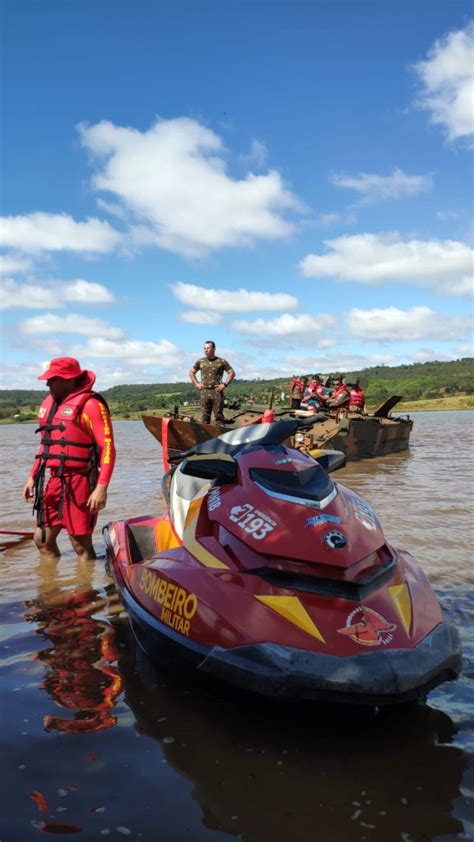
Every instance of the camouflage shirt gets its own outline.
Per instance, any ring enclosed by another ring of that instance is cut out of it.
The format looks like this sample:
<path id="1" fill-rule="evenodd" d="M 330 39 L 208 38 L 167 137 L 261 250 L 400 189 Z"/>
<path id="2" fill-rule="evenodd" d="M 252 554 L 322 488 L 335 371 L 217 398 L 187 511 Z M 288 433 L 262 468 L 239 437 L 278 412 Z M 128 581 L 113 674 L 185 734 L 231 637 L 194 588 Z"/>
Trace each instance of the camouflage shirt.
<path id="1" fill-rule="evenodd" d="M 223 371 L 228 372 L 231 368 L 230 364 L 225 359 L 217 357 L 213 359 L 203 358 L 196 361 L 193 367 L 193 372 L 201 371 L 201 382 L 204 388 L 209 389 L 213 389 L 222 382 Z"/>

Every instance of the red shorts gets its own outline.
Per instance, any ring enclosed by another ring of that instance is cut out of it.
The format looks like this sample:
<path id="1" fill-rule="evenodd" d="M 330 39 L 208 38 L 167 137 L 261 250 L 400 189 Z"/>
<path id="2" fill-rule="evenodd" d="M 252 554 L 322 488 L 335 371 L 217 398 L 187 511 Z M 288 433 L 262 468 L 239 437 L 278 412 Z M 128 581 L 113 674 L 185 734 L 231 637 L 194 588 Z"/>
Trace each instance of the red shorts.
<path id="1" fill-rule="evenodd" d="M 64 527 L 69 534 L 78 536 L 92 534 L 96 525 L 97 515 L 92 515 L 87 506 L 87 501 L 91 493 L 87 476 L 76 473 L 65 475 L 62 482 L 58 476 L 51 476 L 44 490 L 43 507 L 44 527 Z M 62 515 L 59 519 L 59 509 L 62 489 L 64 489 L 63 498 Z"/>

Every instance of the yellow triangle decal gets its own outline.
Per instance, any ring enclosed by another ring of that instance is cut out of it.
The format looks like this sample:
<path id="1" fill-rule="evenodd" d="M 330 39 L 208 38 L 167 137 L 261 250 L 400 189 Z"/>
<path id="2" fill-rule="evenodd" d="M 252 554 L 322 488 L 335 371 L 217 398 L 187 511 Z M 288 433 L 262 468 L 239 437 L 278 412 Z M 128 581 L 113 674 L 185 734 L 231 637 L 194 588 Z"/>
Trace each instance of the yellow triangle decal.
<path id="1" fill-rule="evenodd" d="M 198 515 L 204 499 L 202 496 L 193 500 L 190 505 L 186 517 L 183 539 L 183 546 L 188 549 L 195 558 L 206 567 L 218 569 L 229 569 L 229 566 L 223 562 L 209 551 L 196 540 L 195 535 Z"/>
<path id="2" fill-rule="evenodd" d="M 407 584 L 404 583 L 400 585 L 389 586 L 389 590 L 395 605 L 402 621 L 404 627 L 407 634 L 409 634 L 411 625 L 411 600 L 409 590 Z"/>
<path id="3" fill-rule="evenodd" d="M 310 635 L 325 643 L 325 639 L 313 621 L 300 601 L 297 597 L 281 596 L 256 596 L 257 599 L 281 615 L 286 619 Z"/>

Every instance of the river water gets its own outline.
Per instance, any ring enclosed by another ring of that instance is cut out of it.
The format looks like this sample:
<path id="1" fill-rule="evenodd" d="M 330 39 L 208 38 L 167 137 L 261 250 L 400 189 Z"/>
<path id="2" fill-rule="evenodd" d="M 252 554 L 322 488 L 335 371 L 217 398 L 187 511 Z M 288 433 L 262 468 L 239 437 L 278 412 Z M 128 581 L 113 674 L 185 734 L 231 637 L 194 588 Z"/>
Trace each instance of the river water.
<path id="1" fill-rule="evenodd" d="M 472 457 L 474 414 L 470 412 L 417 413 L 409 452 L 351 464 L 333 476 L 365 497 L 378 513 L 391 544 L 411 550 L 424 567 L 450 620 L 458 625 L 463 639 L 464 669 L 462 677 L 431 692 L 425 705 L 366 711 L 318 705 L 282 709 L 178 673 L 157 673 L 136 649 L 124 613 L 101 559 L 92 564 L 78 565 L 66 538 L 61 538 L 62 560 L 40 563 L 31 541 L 6 541 L 2 554 L 0 625 L 2 636 L 2 797 L 0 842 L 30 842 L 48 832 L 94 842 L 101 839 L 170 842 L 221 842 L 241 839 L 250 842 L 442 842 L 474 839 L 474 751 L 473 518 L 474 467 Z M 108 505 L 96 531 L 96 549 L 103 555 L 100 529 L 108 520 L 163 510 L 158 481 L 162 473 L 160 448 L 139 421 L 115 423 L 118 457 Z M 33 425 L 0 427 L 3 473 L 0 529 L 31 529 L 30 509 L 19 499 L 35 450 Z"/>

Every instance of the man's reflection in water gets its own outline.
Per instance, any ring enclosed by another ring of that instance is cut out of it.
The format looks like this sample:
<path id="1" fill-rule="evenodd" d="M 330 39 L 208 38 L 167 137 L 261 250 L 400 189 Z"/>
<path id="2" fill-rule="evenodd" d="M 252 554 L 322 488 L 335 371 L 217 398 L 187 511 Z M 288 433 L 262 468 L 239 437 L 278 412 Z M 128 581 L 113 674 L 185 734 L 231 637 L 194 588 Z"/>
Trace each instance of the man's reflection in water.
<path id="1" fill-rule="evenodd" d="M 38 625 L 37 633 L 51 643 L 48 647 L 38 652 L 35 657 L 44 663 L 45 673 L 42 686 L 59 707 L 65 708 L 73 714 L 72 719 L 50 714 L 44 716 L 45 731 L 75 733 L 88 733 L 108 728 L 116 724 L 116 717 L 111 713 L 122 686 L 121 678 L 114 664 L 117 658 L 113 629 L 105 622 L 97 619 L 92 616 L 107 604 L 107 600 L 92 585 L 93 563 L 77 560 L 76 574 L 66 580 L 58 579 L 58 559 L 49 558 L 41 560 L 36 570 L 38 577 L 38 597 L 26 604 L 33 609 L 25 618 Z"/>

